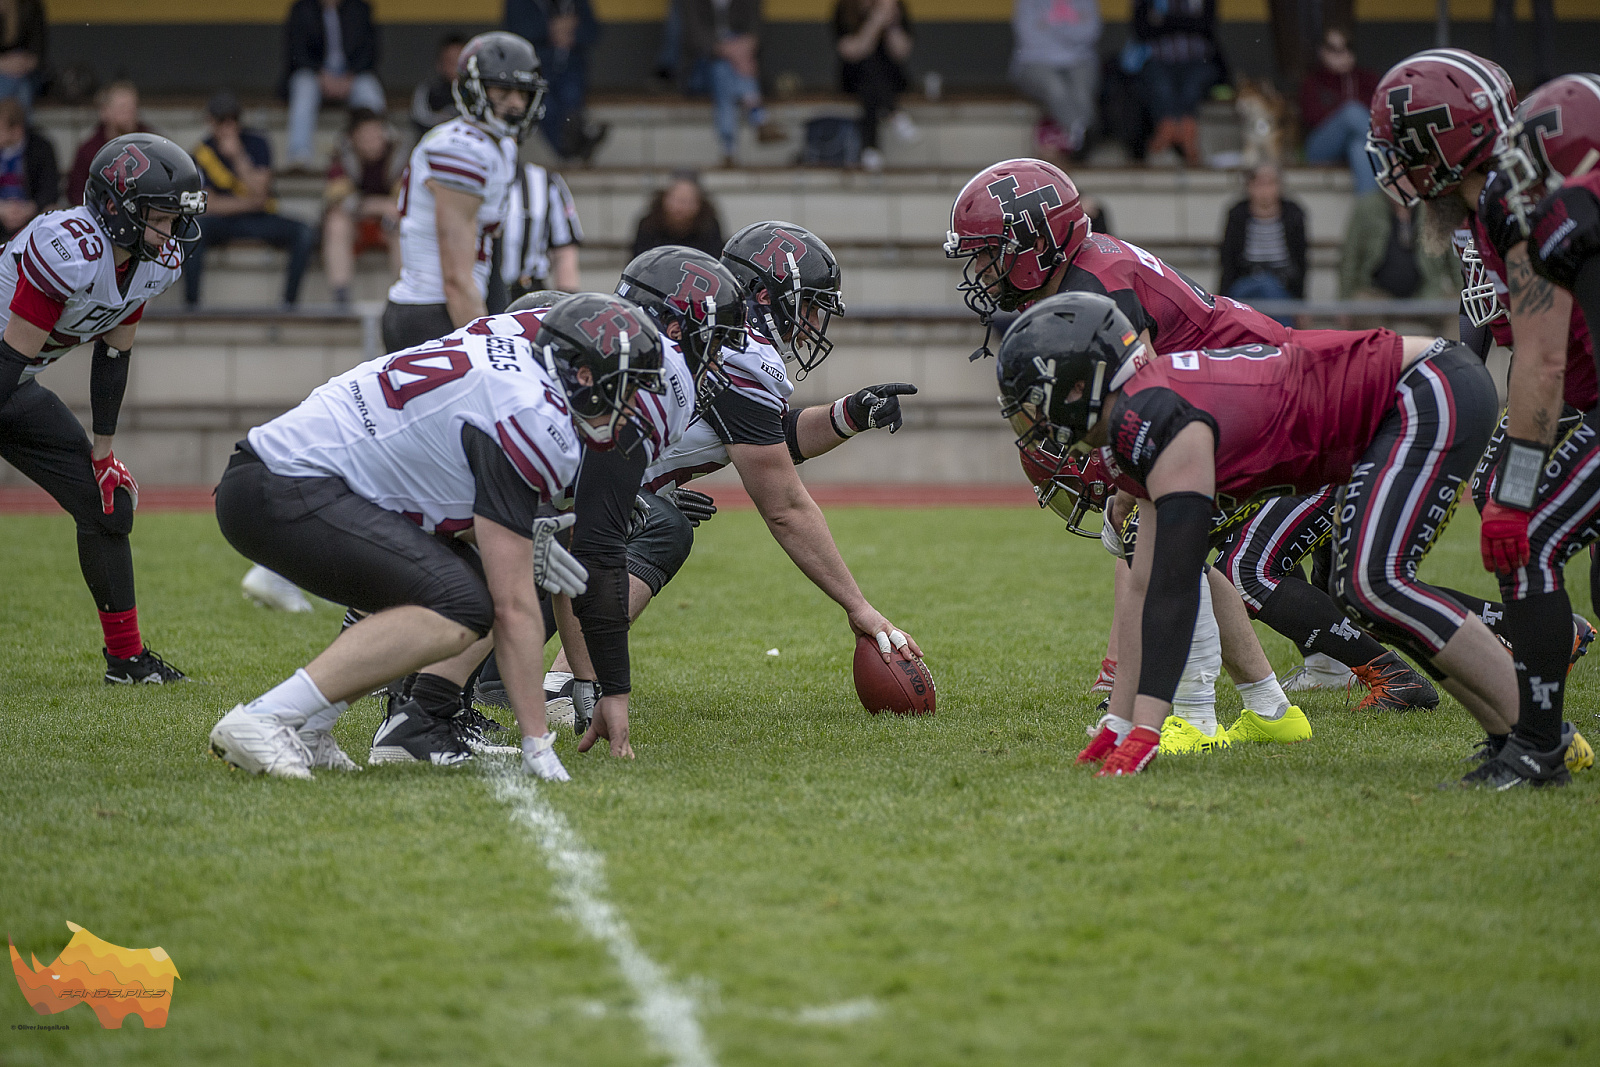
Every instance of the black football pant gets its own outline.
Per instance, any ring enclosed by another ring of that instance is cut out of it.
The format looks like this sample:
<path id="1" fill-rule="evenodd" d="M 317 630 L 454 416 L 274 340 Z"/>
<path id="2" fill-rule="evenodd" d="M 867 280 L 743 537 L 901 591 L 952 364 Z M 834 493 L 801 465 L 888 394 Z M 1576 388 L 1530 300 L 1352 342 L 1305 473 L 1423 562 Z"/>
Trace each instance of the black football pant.
<path id="1" fill-rule="evenodd" d="M 91 440 L 59 396 L 32 379 L 21 384 L 0 408 L 0 456 L 49 493 L 75 520 L 80 568 L 99 611 L 111 613 L 130 611 L 136 606 L 133 567 L 129 539 L 134 517 L 133 500 L 126 489 L 118 488 L 113 496 L 114 512 L 104 515 L 100 491 L 91 464 Z"/>

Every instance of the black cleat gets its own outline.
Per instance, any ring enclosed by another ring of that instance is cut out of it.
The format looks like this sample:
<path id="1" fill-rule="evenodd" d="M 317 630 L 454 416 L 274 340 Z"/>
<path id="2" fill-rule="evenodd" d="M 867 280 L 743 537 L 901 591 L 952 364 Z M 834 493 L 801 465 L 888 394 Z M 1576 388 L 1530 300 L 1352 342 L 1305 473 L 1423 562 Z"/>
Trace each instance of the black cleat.
<path id="1" fill-rule="evenodd" d="M 503 680 L 498 679 L 486 680 L 479 678 L 475 684 L 473 696 L 474 703 L 488 707 L 506 710 L 511 710 L 511 704 Z"/>
<path id="2" fill-rule="evenodd" d="M 1410 667 L 1394 651 L 1388 651 L 1368 663 L 1350 668 L 1357 678 L 1368 687 L 1369 692 L 1356 706 L 1356 710 L 1404 711 L 1416 709 L 1431 710 L 1437 707 L 1440 698 L 1434 686 L 1422 675 Z"/>
<path id="3" fill-rule="evenodd" d="M 375 733 L 368 759 L 369 764 L 416 762 L 428 762 L 438 765 L 449 765 L 464 762 L 472 758 L 472 752 L 455 727 L 452 719 L 434 716 L 425 711 L 417 701 L 410 699 L 393 704 Z"/>
<path id="4" fill-rule="evenodd" d="M 1503 748 L 1510 735 L 1486 735 L 1479 739 L 1473 750 L 1462 762 L 1479 764 L 1483 764 L 1498 755 Z"/>
<path id="5" fill-rule="evenodd" d="M 1569 671 L 1588 651 L 1590 646 L 1595 640 L 1597 636 L 1597 629 L 1591 624 L 1581 614 L 1573 613 L 1574 637 L 1573 649 L 1569 661 Z"/>
<path id="6" fill-rule="evenodd" d="M 115 657 L 103 648 L 103 653 L 107 665 L 104 677 L 105 684 L 162 684 L 188 680 L 184 673 L 168 663 L 146 646 L 136 657 L 125 659 Z"/>
<path id="7" fill-rule="evenodd" d="M 1567 736 L 1550 752 L 1535 751 L 1514 734 L 1506 743 L 1499 754 L 1462 778 L 1462 785 L 1504 791 L 1520 787 L 1560 787 L 1570 783 L 1571 775 L 1565 761 L 1569 740 Z"/>
<path id="8" fill-rule="evenodd" d="M 474 754 L 515 754 L 521 751 L 518 738 L 512 731 L 496 720 L 470 707 L 464 707 L 449 721 L 457 736 Z"/>

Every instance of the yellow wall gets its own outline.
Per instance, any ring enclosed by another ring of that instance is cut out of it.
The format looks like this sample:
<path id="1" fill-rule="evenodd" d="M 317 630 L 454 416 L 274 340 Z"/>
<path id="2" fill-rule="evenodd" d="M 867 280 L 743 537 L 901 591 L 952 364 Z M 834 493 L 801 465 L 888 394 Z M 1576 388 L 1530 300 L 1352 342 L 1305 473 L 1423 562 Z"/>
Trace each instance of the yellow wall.
<path id="1" fill-rule="evenodd" d="M 288 9 L 290 0 L 49 0 L 47 8 L 52 23 L 281 23 Z M 504 0 L 372 0 L 378 22 L 435 23 L 449 21 L 473 23 L 499 22 Z M 906 0 L 914 19 L 929 21 L 1003 21 L 1009 19 L 1010 0 Z M 1356 0 L 1357 18 L 1367 21 L 1433 21 L 1436 11 L 1435 0 Z M 593 0 L 601 19 L 615 21 L 654 21 L 663 17 L 668 0 Z M 802 21 L 829 19 L 836 0 L 765 0 L 766 17 L 771 20 Z M 1222 18 L 1241 21 L 1266 21 L 1268 0 L 1218 0 Z M 1600 20 L 1600 0 L 1555 0 L 1557 18 Z M 1472 21 L 1489 20 L 1493 0 L 1450 0 L 1453 18 Z M 1109 21 L 1127 20 L 1133 0 L 1101 0 L 1102 13 Z M 1519 15 L 1528 19 L 1530 0 L 1518 0 Z"/>

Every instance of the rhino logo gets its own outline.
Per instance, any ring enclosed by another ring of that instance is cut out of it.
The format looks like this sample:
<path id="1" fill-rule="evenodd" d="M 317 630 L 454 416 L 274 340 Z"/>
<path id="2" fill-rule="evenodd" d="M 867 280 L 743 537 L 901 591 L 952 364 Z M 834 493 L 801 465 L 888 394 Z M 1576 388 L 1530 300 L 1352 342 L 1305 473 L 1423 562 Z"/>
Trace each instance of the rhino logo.
<path id="1" fill-rule="evenodd" d="M 163 948 L 127 949 L 110 944 L 69 920 L 67 924 L 74 937 L 51 964 L 42 967 L 33 955 L 31 970 L 8 938 L 12 967 L 24 997 L 40 1016 L 67 1011 L 81 1003 L 88 1003 L 104 1029 L 121 1029 L 126 1016 L 136 1013 L 146 1029 L 165 1027 L 175 979 L 181 976 Z"/>

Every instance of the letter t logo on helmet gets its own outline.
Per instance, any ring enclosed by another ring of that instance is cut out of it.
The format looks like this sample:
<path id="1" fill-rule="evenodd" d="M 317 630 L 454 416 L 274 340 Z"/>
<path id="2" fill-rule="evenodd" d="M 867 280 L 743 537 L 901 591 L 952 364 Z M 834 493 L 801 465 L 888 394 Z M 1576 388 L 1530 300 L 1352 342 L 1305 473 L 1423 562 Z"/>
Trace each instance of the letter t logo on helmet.
<path id="1" fill-rule="evenodd" d="M 1037 159 L 1013 159 L 986 168 L 968 182 L 952 205 L 950 228 L 944 248 L 947 258 L 967 260 L 959 290 L 970 309 L 986 319 L 999 310 L 1014 310 L 1036 300 L 1052 274 L 1075 254 L 1090 231 L 1075 184 L 1055 166 Z"/>

